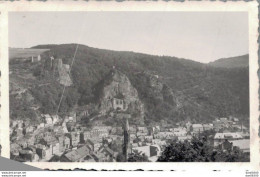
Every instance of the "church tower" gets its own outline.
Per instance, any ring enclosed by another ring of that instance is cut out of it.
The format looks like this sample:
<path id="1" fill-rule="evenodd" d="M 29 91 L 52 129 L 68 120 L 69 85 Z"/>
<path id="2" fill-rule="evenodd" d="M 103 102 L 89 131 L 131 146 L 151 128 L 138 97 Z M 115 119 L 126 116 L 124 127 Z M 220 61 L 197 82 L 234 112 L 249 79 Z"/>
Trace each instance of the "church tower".
<path id="1" fill-rule="evenodd" d="M 128 158 L 128 154 L 129 140 L 130 136 L 129 135 L 129 124 L 127 116 L 125 119 L 124 128 L 123 126 L 124 133 L 123 131 L 124 136 L 123 149 L 123 154 L 125 158 L 125 160 L 126 162 Z"/>

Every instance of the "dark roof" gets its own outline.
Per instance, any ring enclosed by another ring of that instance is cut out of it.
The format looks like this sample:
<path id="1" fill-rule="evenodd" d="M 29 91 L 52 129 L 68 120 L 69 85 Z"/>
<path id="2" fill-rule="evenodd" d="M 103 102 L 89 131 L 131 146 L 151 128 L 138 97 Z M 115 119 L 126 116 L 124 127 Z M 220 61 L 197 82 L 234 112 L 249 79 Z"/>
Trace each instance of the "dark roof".
<path id="1" fill-rule="evenodd" d="M 77 161 L 82 158 L 83 158 L 88 155 L 89 155 L 89 148 L 86 146 L 84 146 L 76 150 L 74 150 L 64 155 L 67 157 L 67 158 L 73 162 Z"/>

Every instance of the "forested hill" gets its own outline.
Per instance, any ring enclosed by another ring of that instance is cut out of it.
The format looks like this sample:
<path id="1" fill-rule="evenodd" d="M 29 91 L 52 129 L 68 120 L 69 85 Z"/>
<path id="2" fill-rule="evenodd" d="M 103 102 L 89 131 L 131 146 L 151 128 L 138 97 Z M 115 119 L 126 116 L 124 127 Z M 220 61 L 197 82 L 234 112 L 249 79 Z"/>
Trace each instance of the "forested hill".
<path id="1" fill-rule="evenodd" d="M 229 68 L 233 68 L 248 67 L 249 65 L 249 56 L 248 54 L 246 55 L 238 56 L 234 57 L 226 58 L 219 59 L 213 62 L 210 62 L 209 65 L 216 67 Z"/>
<path id="2" fill-rule="evenodd" d="M 145 109 L 145 124 L 152 124 L 163 120 L 169 123 L 172 123 L 183 120 L 187 120 L 207 122 L 211 121 L 217 117 L 227 116 L 231 115 L 241 117 L 248 122 L 249 108 L 249 88 L 248 67 L 224 68 L 218 68 L 190 60 L 164 56 L 156 56 L 131 52 L 122 52 L 98 49 L 82 45 L 79 45 L 73 65 L 71 69 L 72 86 L 66 88 L 65 95 L 58 113 L 67 112 L 84 106 L 91 107 L 94 111 L 97 106 L 97 96 L 94 91 L 96 85 L 114 68 L 127 76 L 133 86 L 137 90 L 140 100 L 144 103 Z M 42 61 L 37 64 L 29 64 L 25 66 L 27 70 L 31 71 L 37 82 L 37 86 L 33 83 L 28 85 L 35 85 L 28 88 L 28 93 L 34 98 L 33 104 L 39 105 L 39 112 L 50 113 L 57 111 L 57 107 L 62 90 L 62 87 L 57 80 L 55 73 L 46 67 L 46 61 L 52 57 L 62 59 L 64 64 L 71 64 L 77 45 L 75 44 L 64 44 L 60 45 L 41 45 L 32 47 L 36 49 L 51 49 L 42 54 Z M 17 108 L 12 111 L 11 115 L 21 115 L 25 114 L 31 116 L 34 114 L 27 114 L 29 108 L 25 111 L 20 109 L 18 105 L 20 101 L 13 97 L 16 102 L 13 107 Z M 38 84 L 47 82 L 52 84 L 39 87 Z M 26 105 L 27 101 L 23 99 L 23 105 Z M 15 81 L 14 77 L 10 76 L 11 80 Z M 19 68 L 16 63 L 13 67 Z"/>

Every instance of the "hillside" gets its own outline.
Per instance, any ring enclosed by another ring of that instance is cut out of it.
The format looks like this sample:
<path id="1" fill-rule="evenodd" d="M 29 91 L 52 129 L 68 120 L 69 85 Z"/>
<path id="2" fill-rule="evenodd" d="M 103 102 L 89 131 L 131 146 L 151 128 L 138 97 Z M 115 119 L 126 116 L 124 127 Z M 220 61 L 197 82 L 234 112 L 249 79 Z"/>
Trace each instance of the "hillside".
<path id="1" fill-rule="evenodd" d="M 162 57 L 130 52 L 121 52 L 98 49 L 82 45 L 79 45 L 73 66 L 71 66 L 72 60 L 77 44 L 64 44 L 62 45 L 44 45 L 32 47 L 35 49 L 50 49 L 42 54 L 42 60 L 37 63 L 17 63 L 10 65 L 10 81 L 12 93 L 10 97 L 11 115 L 13 119 L 17 117 L 24 118 L 37 119 L 35 115 L 42 113 L 54 113 L 64 114 L 67 112 L 85 107 L 92 116 L 99 113 L 103 103 L 103 111 L 110 107 L 104 107 L 107 101 L 98 90 L 109 90 L 109 94 L 105 98 L 119 94 L 126 96 L 128 101 L 132 99 L 141 102 L 136 105 L 143 105 L 143 111 L 144 123 L 148 125 L 165 121 L 170 124 L 185 120 L 208 122 L 218 117 L 234 115 L 241 118 L 248 123 L 249 109 L 249 84 L 248 67 L 224 68 L 219 68 L 196 62 L 189 60 L 172 57 Z M 66 88 L 62 102 L 59 110 L 56 109 L 63 89 L 58 71 L 51 68 L 48 64 L 52 56 L 56 59 L 62 59 L 63 64 L 71 67 L 70 77 L 72 82 Z M 113 67 L 120 73 L 122 73 L 116 82 L 108 83 L 109 87 L 104 83 L 107 78 Z M 116 92 L 112 91 L 115 87 L 116 83 L 120 84 L 123 91 Z M 133 110 L 133 116 L 137 116 Z"/>
<path id="2" fill-rule="evenodd" d="M 233 68 L 248 67 L 249 65 L 249 55 L 247 54 L 248 55 L 244 55 L 235 57 L 219 59 L 213 62 L 210 62 L 209 64 L 210 66 L 226 68 Z"/>

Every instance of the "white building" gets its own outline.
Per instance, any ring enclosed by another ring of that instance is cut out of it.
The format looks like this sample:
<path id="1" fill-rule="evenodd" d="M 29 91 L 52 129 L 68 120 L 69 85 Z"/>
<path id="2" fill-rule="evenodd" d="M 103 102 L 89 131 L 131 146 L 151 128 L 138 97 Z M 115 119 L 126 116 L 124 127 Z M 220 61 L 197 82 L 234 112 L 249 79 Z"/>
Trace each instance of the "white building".
<path id="1" fill-rule="evenodd" d="M 231 132 L 229 133 L 216 133 L 216 135 L 214 137 L 214 147 L 215 147 L 221 144 L 226 140 L 229 140 L 227 141 L 231 142 L 235 140 L 240 140 L 244 138 L 240 135 L 242 134 L 237 133 L 233 133 Z"/>

